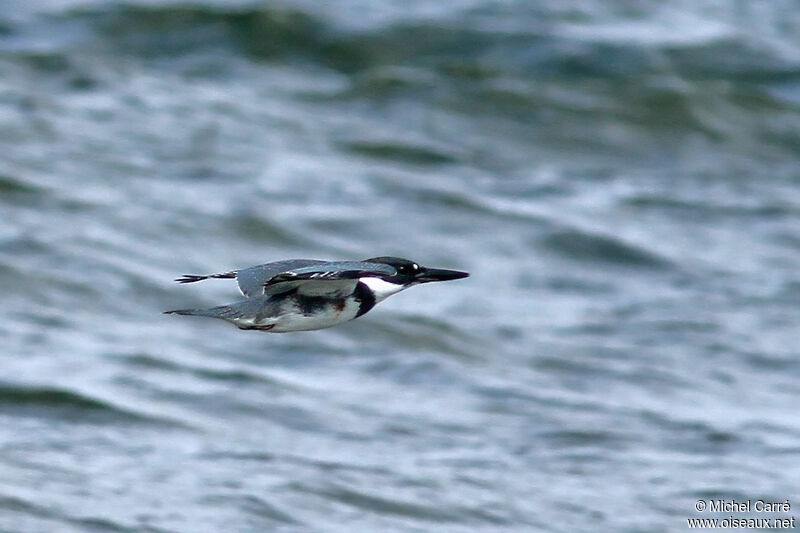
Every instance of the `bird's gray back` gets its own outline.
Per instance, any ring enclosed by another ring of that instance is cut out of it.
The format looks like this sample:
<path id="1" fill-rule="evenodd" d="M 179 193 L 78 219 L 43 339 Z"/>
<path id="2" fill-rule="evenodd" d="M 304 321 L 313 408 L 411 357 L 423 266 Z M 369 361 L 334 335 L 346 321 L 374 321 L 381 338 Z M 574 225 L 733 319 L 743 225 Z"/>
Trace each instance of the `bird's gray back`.
<path id="1" fill-rule="evenodd" d="M 272 293 L 282 292 L 297 286 L 293 279 L 306 280 L 330 280 L 353 279 L 366 276 L 372 276 L 393 275 L 396 271 L 394 267 L 386 264 L 361 261 L 328 261 L 305 259 L 293 259 L 258 265 L 237 271 L 237 281 L 241 291 L 247 298 L 265 294 L 265 285 L 272 280 Z M 334 285 L 329 288 L 334 291 Z"/>
<path id="2" fill-rule="evenodd" d="M 273 277 L 278 274 L 295 269 L 325 263 L 327 261 L 307 259 L 292 259 L 268 263 L 251 267 L 237 271 L 236 278 L 240 289 L 243 294 L 248 297 L 252 297 L 264 294 L 264 285 Z"/>
<path id="3" fill-rule="evenodd" d="M 375 263 L 360 261 L 331 261 L 306 265 L 290 269 L 286 271 L 302 277 L 313 277 L 337 279 L 370 276 L 392 275 L 396 273 L 395 268 L 387 264 Z"/>

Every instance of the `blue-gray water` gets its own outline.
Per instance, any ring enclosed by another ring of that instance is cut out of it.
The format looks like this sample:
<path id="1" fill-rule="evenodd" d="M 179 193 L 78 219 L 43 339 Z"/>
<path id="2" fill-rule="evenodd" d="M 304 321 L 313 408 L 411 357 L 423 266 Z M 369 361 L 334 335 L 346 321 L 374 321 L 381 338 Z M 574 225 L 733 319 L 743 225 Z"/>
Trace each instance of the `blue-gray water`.
<path id="1" fill-rule="evenodd" d="M 314 2 L 4 0 L 0 5 L 0 485 L 0 532 L 315 532 L 684 531 L 698 498 L 790 500 L 793 512 L 770 517 L 800 516 L 800 364 L 798 360 L 800 271 L 800 12 L 795 1 L 745 2 L 702 0 L 668 2 L 586 1 Z M 161 315 L 164 309 L 222 304 L 239 298 L 230 280 L 181 287 L 170 280 L 181 274 L 217 272 L 290 257 L 357 259 L 388 254 L 473 273 L 467 280 L 417 287 L 388 300 L 357 321 L 326 331 L 282 335 L 240 331 L 223 322 Z"/>

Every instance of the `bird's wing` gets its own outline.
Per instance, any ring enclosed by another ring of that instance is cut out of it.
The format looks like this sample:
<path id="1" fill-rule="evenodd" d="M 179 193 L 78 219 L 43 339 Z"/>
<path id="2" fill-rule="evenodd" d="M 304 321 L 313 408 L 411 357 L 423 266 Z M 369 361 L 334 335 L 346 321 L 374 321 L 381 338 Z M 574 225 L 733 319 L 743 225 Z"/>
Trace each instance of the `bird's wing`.
<path id="1" fill-rule="evenodd" d="M 244 269 L 209 275 L 184 275 L 176 280 L 179 284 L 192 283 L 208 279 L 237 279 L 239 289 L 247 298 L 264 294 L 264 285 L 277 274 L 312 265 L 326 263 L 326 261 L 306 259 L 292 259 L 263 264 Z"/>
<path id="2" fill-rule="evenodd" d="M 261 295 L 265 294 L 265 287 L 276 275 L 302 268 L 327 263 L 326 261 L 307 259 L 290 259 L 259 265 L 236 271 L 236 277 L 238 284 L 240 290 L 244 296 L 249 297 Z"/>
<path id="3" fill-rule="evenodd" d="M 301 294 L 309 296 L 323 296 L 334 297 L 350 294 L 354 290 L 359 278 L 364 277 L 376 277 L 396 274 L 396 270 L 392 266 L 384 264 L 352 261 L 327 262 L 304 266 L 278 273 L 269 279 L 264 285 L 265 294 L 269 295 L 282 293 L 295 289 Z"/>

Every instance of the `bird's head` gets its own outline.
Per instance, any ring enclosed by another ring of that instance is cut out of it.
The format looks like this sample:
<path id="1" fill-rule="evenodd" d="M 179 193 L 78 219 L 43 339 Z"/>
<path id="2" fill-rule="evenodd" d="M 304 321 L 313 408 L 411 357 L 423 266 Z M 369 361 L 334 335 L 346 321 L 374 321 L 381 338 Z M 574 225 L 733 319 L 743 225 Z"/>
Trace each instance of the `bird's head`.
<path id="1" fill-rule="evenodd" d="M 460 271 L 425 267 L 407 259 L 388 256 L 366 259 L 365 262 L 385 264 L 394 268 L 395 274 L 386 274 L 361 280 L 374 292 L 378 301 L 414 285 L 431 282 L 453 280 L 468 277 L 469 273 Z"/>

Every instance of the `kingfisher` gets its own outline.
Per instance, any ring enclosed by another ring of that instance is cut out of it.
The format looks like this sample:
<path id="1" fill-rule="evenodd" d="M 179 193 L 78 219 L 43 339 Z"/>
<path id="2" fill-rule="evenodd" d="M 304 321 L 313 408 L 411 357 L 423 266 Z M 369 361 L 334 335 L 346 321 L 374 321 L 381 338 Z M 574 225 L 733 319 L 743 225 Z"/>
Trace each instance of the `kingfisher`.
<path id="1" fill-rule="evenodd" d="M 292 259 L 268 263 L 239 270 L 207 275 L 184 275 L 174 281 L 184 284 L 210 279 L 236 279 L 239 289 L 246 299 L 236 303 L 204 309 L 183 309 L 166 311 L 164 313 L 218 318 L 232 323 L 241 329 L 267 331 L 276 333 L 314 330 L 328 328 L 364 315 L 378 303 L 390 296 L 418 284 L 467 278 L 469 273 L 460 271 L 424 267 L 415 262 L 402 258 L 385 256 L 358 261 L 328 261 L 308 259 Z"/>

